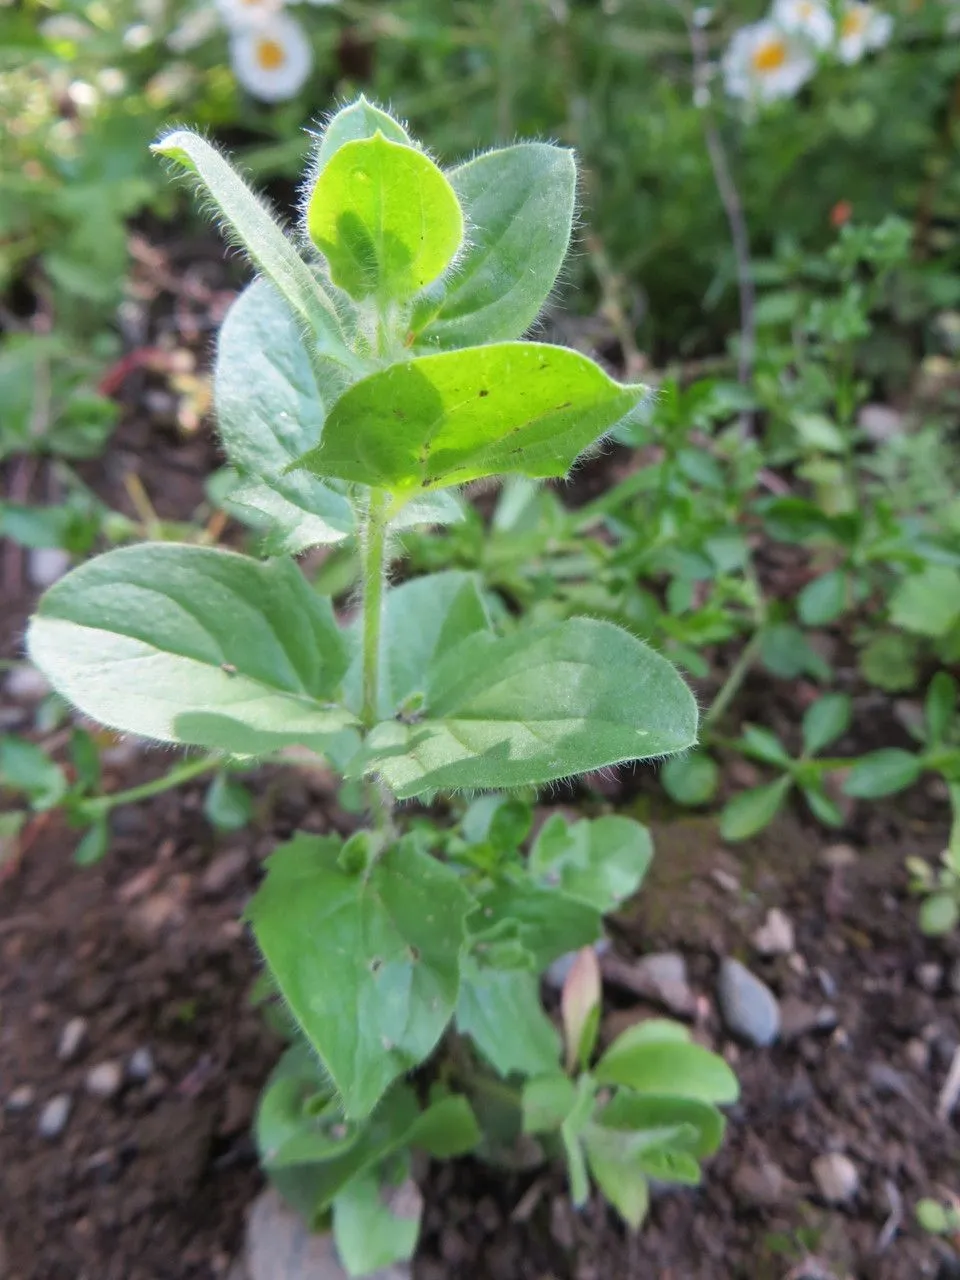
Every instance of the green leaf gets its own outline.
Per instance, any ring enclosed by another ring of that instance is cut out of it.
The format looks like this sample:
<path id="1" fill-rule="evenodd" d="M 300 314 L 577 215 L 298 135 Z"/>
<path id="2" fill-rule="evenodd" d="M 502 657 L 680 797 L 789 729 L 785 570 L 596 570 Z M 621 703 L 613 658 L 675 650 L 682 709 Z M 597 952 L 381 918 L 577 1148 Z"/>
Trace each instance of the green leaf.
<path id="1" fill-rule="evenodd" d="M 415 725 L 388 723 L 377 726 L 368 739 L 370 768 L 378 771 L 401 799 L 439 788 L 500 788 L 535 784 L 609 765 L 683 750 L 695 741 L 698 709 L 688 688 L 669 662 L 626 632 L 609 623 L 579 618 L 538 627 L 524 627 L 504 639 L 478 632 L 454 648 L 429 673 L 424 720 Z"/>
<path id="2" fill-rule="evenodd" d="M 828 694 L 821 697 L 806 710 L 802 719 L 802 738 L 805 754 L 816 755 L 847 732 L 851 723 L 852 709 L 850 697 L 845 694 Z"/>
<path id="3" fill-rule="evenodd" d="M 523 1133 L 528 1134 L 552 1132 L 558 1131 L 575 1106 L 578 1098 L 576 1087 L 569 1077 L 559 1074 L 549 1074 L 526 1080 L 522 1093 Z"/>
<path id="4" fill-rule="evenodd" d="M 587 357 L 561 347 L 517 341 L 422 357 L 392 365 L 355 383 L 337 400 L 326 422 L 321 443 L 298 461 L 312 473 L 384 488 L 402 496 L 506 473 L 519 473 L 538 478 L 564 476 L 584 449 L 633 410 L 647 394 L 646 387 L 617 384 Z"/>
<path id="5" fill-rule="evenodd" d="M 692 1098 L 709 1103 L 733 1103 L 739 1097 L 739 1086 L 736 1077 L 723 1058 L 692 1042 L 687 1043 L 676 1040 L 651 1041 L 642 1034 L 633 1037 L 631 1028 L 622 1034 L 608 1049 L 594 1070 L 594 1077 L 601 1084 L 624 1085 L 640 1093 Z"/>
<path id="6" fill-rule="evenodd" d="M 891 623 L 904 630 L 928 637 L 939 638 L 947 634 L 960 618 L 960 570 L 944 565 L 929 565 L 920 573 L 906 578 L 894 592 L 889 605 Z"/>
<path id="7" fill-rule="evenodd" d="M 97 790 L 100 786 L 102 773 L 99 749 L 91 734 L 80 728 L 73 728 L 70 737 L 70 756 L 76 775 L 76 784 L 82 791 L 87 793 Z"/>
<path id="8" fill-rule="evenodd" d="M 823 790 L 821 782 L 816 784 L 802 784 L 800 789 L 804 799 L 813 815 L 821 822 L 830 827 L 839 827 L 843 825 L 844 817 L 839 805 Z"/>
<path id="9" fill-rule="evenodd" d="M 621 1089 L 597 1117 L 597 1127 L 629 1135 L 629 1146 L 636 1151 L 667 1145 L 699 1158 L 712 1154 L 719 1149 L 725 1128 L 724 1116 L 713 1105 L 696 1099 L 672 1096 L 637 1095 Z"/>
<path id="10" fill-rule="evenodd" d="M 348 366 L 352 358 L 343 343 L 343 333 L 335 307 L 319 280 L 283 232 L 266 201 L 251 192 L 225 158 L 213 147 L 198 135 L 185 130 L 173 130 L 150 148 L 194 175 L 210 197 L 252 262 L 276 287 L 299 318 L 316 336 L 322 355 Z"/>
<path id="11" fill-rule="evenodd" d="M 859 665 L 864 678 L 873 685 L 891 693 L 911 691 L 915 688 L 919 680 L 918 665 L 918 652 L 921 642 L 915 638 L 899 632 L 883 632 L 871 638 L 860 654 Z"/>
<path id="12" fill-rule="evenodd" d="M 848 603 L 847 578 L 841 570 L 835 570 L 818 577 L 806 585 L 797 598 L 797 614 L 806 626 L 823 626 L 833 621 L 843 613 Z"/>
<path id="13" fill-rule="evenodd" d="M 761 762 L 778 768 L 791 767 L 793 760 L 777 736 L 771 731 L 761 726 L 748 724 L 744 726 L 741 738 L 741 745 L 745 754 Z"/>
<path id="14" fill-rule="evenodd" d="M 539 882 L 604 914 L 612 911 L 637 891 L 645 876 L 653 856 L 653 847 L 648 830 L 635 820 L 615 815 L 606 815 L 596 819 L 585 819 L 569 825 L 560 814 L 554 814 L 543 824 L 529 857 L 530 871 Z"/>
<path id="15" fill-rule="evenodd" d="M 393 1198 L 375 1173 L 364 1173 L 349 1182 L 338 1194 L 333 1203 L 333 1235 L 339 1257 L 349 1275 L 358 1277 L 381 1271 L 413 1256 L 419 1235 L 422 1201 L 418 1195 L 406 1195 L 404 1186 L 396 1190 Z"/>
<path id="16" fill-rule="evenodd" d="M 534 969 L 539 972 L 560 956 L 597 941 L 602 933 L 600 911 L 554 890 L 539 888 L 525 879 L 514 884 L 506 883 L 497 884 L 478 896 L 478 907 L 468 921 L 477 954 L 484 955 L 491 941 L 499 940 L 505 929 L 509 930 L 529 957 Z"/>
<path id="17" fill-rule="evenodd" d="M 460 952 L 464 938 L 464 919 L 472 903 L 455 872 L 419 850 L 412 838 L 402 840 L 383 855 L 366 878 L 347 874 L 338 868 L 339 840 L 301 834 L 271 856 L 266 880 L 248 909 L 256 938 L 285 999 L 334 1080 L 349 1119 L 368 1115 L 393 1079 L 419 1064 L 433 1050 L 455 1007 L 460 987 Z"/>
<path id="18" fill-rule="evenodd" d="M 525 143 L 484 153 L 447 174 L 463 208 L 470 234 L 454 274 L 440 282 L 418 305 L 412 327 L 420 329 L 419 316 L 430 319 L 418 337 L 418 347 L 451 349 L 519 338 L 535 320 L 552 288 L 568 248 L 576 196 L 576 165 L 572 151 L 544 143 Z"/>
<path id="19" fill-rule="evenodd" d="M 483 1136 L 469 1101 L 463 1095 L 449 1095 L 434 1101 L 415 1121 L 406 1136 L 406 1141 L 409 1145 L 423 1150 L 433 1157 L 439 1159 L 447 1159 L 466 1154 L 479 1145 Z"/>
<path id="20" fill-rule="evenodd" d="M 560 1054 L 560 1038 L 544 1011 L 539 998 L 539 983 L 535 974 L 523 969 L 501 969 L 481 967 L 470 959 L 463 962 L 461 986 L 455 1015 L 458 1032 L 471 1038 L 480 1054 L 504 1077 L 514 1073 L 533 1075 L 556 1070 Z"/>
<path id="21" fill-rule="evenodd" d="M 412 141 L 404 128 L 392 117 L 371 103 L 361 94 L 356 101 L 336 112 L 321 132 L 311 167 L 311 177 L 315 181 L 335 152 L 349 142 L 372 138 L 379 132 L 390 141 L 406 145 L 413 145 Z"/>
<path id="22" fill-rule="evenodd" d="M 457 644 L 475 632 L 491 630 L 490 618 L 480 592 L 481 582 L 477 575 L 451 570 L 414 579 L 388 591 L 385 599 L 381 637 L 381 676 L 379 714 L 385 719 L 393 716 L 415 694 L 425 695 L 430 670 Z M 359 619 L 353 628 L 354 658 L 345 681 L 346 700 L 353 710 L 360 711 L 362 664 L 360 625 Z"/>
<path id="23" fill-rule="evenodd" d="M 581 1076 L 577 1084 L 577 1095 L 572 1108 L 561 1124 L 561 1138 L 565 1153 L 572 1201 L 577 1208 L 585 1204 L 589 1196 L 589 1182 L 582 1142 L 582 1135 L 594 1111 L 596 1087 L 590 1076 Z"/>
<path id="24" fill-rule="evenodd" d="M 772 783 L 742 792 L 732 798 L 725 806 L 721 814 L 720 825 L 720 836 L 727 841 L 737 841 L 746 839 L 756 834 L 771 823 L 779 811 L 792 785 L 792 778 L 785 776 Z"/>
<path id="25" fill-rule="evenodd" d="M 958 682 L 946 672 L 941 671 L 934 675 L 927 692 L 924 706 L 927 729 L 931 743 L 939 744 L 944 741 L 957 713 L 958 705 Z"/>
<path id="26" fill-rule="evenodd" d="M 395 1263 L 403 1262 L 413 1257 L 419 1236 L 423 1199 L 408 1176 L 397 1186 L 383 1180 L 380 1172 L 368 1170 L 346 1184 L 333 1200 L 332 1231 L 338 1257 L 346 1274 L 355 1277 L 393 1273 Z M 400 1173 L 407 1174 L 409 1162 L 403 1162 Z"/>
<path id="27" fill-rule="evenodd" d="M 934 894 L 926 898 L 921 905 L 919 913 L 919 927 L 924 934 L 930 936 L 941 936 L 953 930 L 960 919 L 960 906 L 955 898 L 949 893 L 943 892 Z"/>
<path id="28" fill-rule="evenodd" d="M 291 561 L 260 562 L 226 551 L 176 544 L 142 544 L 109 552 L 73 570 L 43 596 L 27 633 L 30 655 L 57 690 L 87 715 L 114 729 L 164 741 L 254 755 L 293 743 L 322 749 L 327 737 L 354 722 L 352 715 L 332 702 L 346 666 L 346 651 L 328 602 L 315 594 Z"/>
<path id="29" fill-rule="evenodd" d="M 311 240 L 326 257 L 333 281 L 358 301 L 373 297 L 382 305 L 407 300 L 444 273 L 463 240 L 463 214 L 453 190 L 438 167 L 425 154 L 403 143 L 393 142 L 379 132 L 371 137 L 343 143 L 329 156 L 319 173 L 305 208 L 306 227 Z"/>
<path id="30" fill-rule="evenodd" d="M 659 772 L 659 779 L 667 794 L 676 803 L 689 808 L 706 804 L 714 797 L 719 781 L 719 770 L 714 760 L 704 752 L 694 751 L 667 760 Z"/>
<path id="31" fill-rule="evenodd" d="M 250 794 L 244 786 L 223 773 L 217 773 L 210 785 L 205 796 L 203 812 L 206 818 L 217 830 L 230 831 L 242 829 L 250 822 L 253 811 L 253 803 Z"/>
<path id="32" fill-rule="evenodd" d="M 911 786 L 919 777 L 923 768 L 921 758 L 910 752 L 896 748 L 884 748 L 867 754 L 858 759 L 844 781 L 842 789 L 845 795 L 862 799 L 873 799 L 897 793 Z"/>
<path id="33" fill-rule="evenodd" d="M 320 439 L 327 405 L 342 391 L 343 379 L 330 363 L 311 359 L 303 333 L 303 328 L 275 287 L 261 279 L 249 286 L 230 307 L 220 333 L 214 379 L 218 426 L 226 456 L 244 479 L 230 494 L 230 500 L 267 516 L 273 527 L 271 550 L 295 555 L 313 545 L 337 543 L 354 532 L 354 514 L 347 496 L 304 471 L 286 472 L 296 458 Z"/>
<path id="34" fill-rule="evenodd" d="M 45 811 L 56 807 L 67 794 L 68 784 L 62 769 L 50 759 L 40 747 L 16 735 L 0 735 L 0 788 L 10 789 L 25 796 L 34 810 Z"/>
<path id="35" fill-rule="evenodd" d="M 74 863 L 79 866 L 89 866 L 100 862 L 106 854 L 109 844 L 110 831 L 107 819 L 103 818 L 94 822 L 84 834 L 74 851 L 73 858 Z"/>
<path id="36" fill-rule="evenodd" d="M 830 674 L 830 667 L 812 647 L 809 640 L 798 627 L 786 622 L 767 627 L 761 635 L 761 659 L 771 673 L 783 679 L 793 679 L 805 673 L 819 679 L 827 679 Z"/>
<path id="37" fill-rule="evenodd" d="M 605 1150 L 597 1143 L 591 1145 L 589 1134 L 585 1143 L 589 1170 L 604 1197 L 609 1201 L 628 1225 L 636 1231 L 642 1224 L 649 1208 L 649 1186 L 646 1176 L 635 1160 L 617 1158 L 616 1154 Z"/>
<path id="38" fill-rule="evenodd" d="M 935 1234 L 941 1234 L 947 1232 L 950 1228 L 950 1220 L 946 1209 L 936 1201 L 931 1199 L 922 1199 L 915 1205 L 915 1213 L 918 1223 L 925 1231 Z"/>

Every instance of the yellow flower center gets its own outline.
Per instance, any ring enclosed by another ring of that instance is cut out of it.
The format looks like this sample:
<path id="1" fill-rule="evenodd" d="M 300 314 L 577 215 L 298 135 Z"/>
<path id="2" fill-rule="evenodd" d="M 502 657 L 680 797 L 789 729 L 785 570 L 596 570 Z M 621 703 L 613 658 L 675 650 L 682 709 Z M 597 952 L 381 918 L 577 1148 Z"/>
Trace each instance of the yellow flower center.
<path id="1" fill-rule="evenodd" d="M 283 46 L 275 40 L 268 38 L 263 38 L 257 41 L 256 55 L 258 64 L 264 71 L 277 71 L 286 63 L 286 55 Z"/>
<path id="2" fill-rule="evenodd" d="M 758 46 L 752 55 L 751 61 L 754 71 L 759 74 L 767 74 L 775 71 L 784 65 L 787 59 L 787 50 L 783 41 L 771 39 Z"/>
<path id="3" fill-rule="evenodd" d="M 841 34 L 845 37 L 852 37 L 861 34 L 865 27 L 866 23 L 866 14 L 864 10 L 860 9 L 854 9 L 849 11 L 844 15 L 841 26 Z"/>

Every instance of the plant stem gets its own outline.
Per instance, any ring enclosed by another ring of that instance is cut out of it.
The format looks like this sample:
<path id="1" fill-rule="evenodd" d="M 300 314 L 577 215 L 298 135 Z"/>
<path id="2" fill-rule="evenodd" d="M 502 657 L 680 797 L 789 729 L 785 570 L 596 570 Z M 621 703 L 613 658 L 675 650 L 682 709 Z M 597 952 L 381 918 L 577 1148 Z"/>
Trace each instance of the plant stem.
<path id="1" fill-rule="evenodd" d="M 364 732 L 368 733 L 376 724 L 379 718 L 380 660 L 385 571 L 386 533 L 389 515 L 390 497 L 385 490 L 371 489 L 363 540 L 362 579 L 362 697 L 361 720 Z M 367 783 L 368 803 L 375 829 L 380 832 L 389 832 L 391 825 L 390 805 L 376 779 Z"/>
<path id="2" fill-rule="evenodd" d="M 702 726 L 704 731 L 719 720 L 739 690 L 759 651 L 762 641 L 762 629 L 757 629 L 738 657 L 712 704 L 703 719 Z"/>
<path id="3" fill-rule="evenodd" d="M 85 801 L 83 806 L 84 812 L 94 817 L 103 816 L 118 807 L 154 797 L 221 766 L 224 760 L 222 755 L 209 755 L 188 760 L 157 779 L 126 790 Z"/>
<path id="4" fill-rule="evenodd" d="M 371 489 L 364 537 L 362 574 L 362 613 L 363 631 L 362 702 L 361 719 L 364 729 L 369 731 L 378 721 L 379 674 L 385 564 L 386 521 L 389 498 L 385 490 Z"/>

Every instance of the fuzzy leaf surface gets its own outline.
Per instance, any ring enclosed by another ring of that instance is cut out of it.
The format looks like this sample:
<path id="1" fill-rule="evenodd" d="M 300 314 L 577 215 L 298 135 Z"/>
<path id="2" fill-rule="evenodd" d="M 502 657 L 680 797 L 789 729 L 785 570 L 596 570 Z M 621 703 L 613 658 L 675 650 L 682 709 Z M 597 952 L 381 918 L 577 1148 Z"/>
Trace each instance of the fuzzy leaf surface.
<path id="1" fill-rule="evenodd" d="M 691 692 L 669 662 L 634 637 L 609 623 L 579 618 L 542 626 L 524 628 L 505 638 L 479 631 L 451 650 L 429 673 L 424 719 L 418 724 L 380 723 L 369 737 L 368 767 L 379 771 L 400 799 L 438 788 L 495 788 L 533 785 L 626 761 L 673 753 L 692 745 L 697 732 L 697 708 Z"/>
<path id="2" fill-rule="evenodd" d="M 346 667 L 347 651 L 328 602 L 314 593 L 290 560 L 260 562 L 231 552 L 188 545 L 147 543 L 111 551 L 73 570 L 43 595 L 27 635 L 31 657 L 63 695 L 89 716 L 114 729 L 161 741 L 255 755 L 294 743 L 322 748 L 327 736 L 353 723 L 353 716 L 334 701 Z"/>
<path id="3" fill-rule="evenodd" d="M 464 938 L 464 919 L 472 903 L 456 874 L 405 838 L 386 852 L 367 876 L 346 874 L 337 864 L 340 842 L 301 834 L 277 851 L 269 861 L 267 878 L 248 909 L 254 932 L 284 998 L 336 1084 L 348 1119 L 368 1116 L 392 1081 L 418 1064 L 432 1051 L 454 1010 L 460 986 L 460 953 Z"/>
<path id="4" fill-rule="evenodd" d="M 344 479 L 387 489 L 401 497 L 436 487 L 450 487 L 487 476 L 514 473 L 540 478 L 564 476 L 581 452 L 630 413 L 648 393 L 643 385 L 618 385 L 587 357 L 561 347 L 534 343 L 503 343 L 418 358 L 390 366 L 355 383 L 339 398 L 328 416 L 320 445 L 300 458 L 300 464 L 315 475 Z"/>

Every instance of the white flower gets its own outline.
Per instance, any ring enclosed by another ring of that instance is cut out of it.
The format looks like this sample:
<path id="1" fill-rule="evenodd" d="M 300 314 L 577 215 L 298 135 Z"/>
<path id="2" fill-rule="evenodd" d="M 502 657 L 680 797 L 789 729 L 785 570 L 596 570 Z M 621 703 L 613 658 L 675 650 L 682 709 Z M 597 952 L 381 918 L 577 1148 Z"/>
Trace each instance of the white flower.
<path id="1" fill-rule="evenodd" d="M 768 20 L 743 27 L 735 33 L 723 58 L 723 69 L 726 91 L 732 97 L 763 102 L 793 96 L 813 74 L 816 68 L 815 60 L 801 41 L 783 30 L 773 22 Z"/>
<path id="2" fill-rule="evenodd" d="M 278 14 L 268 23 L 237 28 L 231 37 L 230 51 L 233 68 L 240 84 L 254 96 L 266 102 L 276 102 L 288 99 L 295 95 L 307 79 L 313 64 L 313 51 L 304 30 L 296 20 L 283 14 Z"/>
<path id="3" fill-rule="evenodd" d="M 893 21 L 891 16 L 879 10 L 871 4 L 854 0 L 844 6 L 839 25 L 839 57 L 844 63 L 852 64 L 860 60 L 866 52 L 880 48 L 888 42 L 892 33 Z"/>
<path id="4" fill-rule="evenodd" d="M 806 38 L 816 48 L 824 50 L 833 44 L 835 24 L 828 5 L 821 0 L 774 0 L 771 16 L 774 23 L 785 32 Z"/>
<path id="5" fill-rule="evenodd" d="M 174 53 L 181 55 L 201 45 L 220 29 L 216 11 L 207 7 L 188 13 L 167 38 L 167 45 Z"/>
<path id="6" fill-rule="evenodd" d="M 216 6 L 225 24 L 234 30 L 257 26 L 273 21 L 284 7 L 284 0 L 216 0 Z"/>

